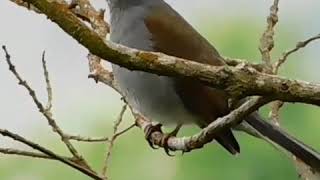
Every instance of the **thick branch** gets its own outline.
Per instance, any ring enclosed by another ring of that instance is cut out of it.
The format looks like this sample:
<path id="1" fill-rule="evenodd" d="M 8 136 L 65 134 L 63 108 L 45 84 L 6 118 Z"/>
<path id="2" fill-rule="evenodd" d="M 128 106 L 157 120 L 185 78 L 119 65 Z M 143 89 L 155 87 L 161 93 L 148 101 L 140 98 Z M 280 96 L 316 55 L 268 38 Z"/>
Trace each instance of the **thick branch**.
<path id="1" fill-rule="evenodd" d="M 110 61 L 135 70 L 141 70 L 156 73 L 163 75 L 169 75 L 181 77 L 188 77 L 198 79 L 205 83 L 214 87 L 223 88 L 233 96 L 241 97 L 258 94 L 260 91 L 261 95 L 273 96 L 278 99 L 295 102 L 304 102 L 319 105 L 319 87 L 315 85 L 311 85 L 303 82 L 291 81 L 287 79 L 261 74 L 255 70 L 262 71 L 263 67 L 259 64 L 255 65 L 244 63 L 244 66 L 239 66 L 239 61 L 227 61 L 228 65 L 238 67 L 206 67 L 202 65 L 185 62 L 181 59 L 171 57 L 160 54 L 144 52 L 140 52 L 127 48 L 118 46 L 107 42 L 103 46 L 101 43 L 101 52 L 94 51 L 86 46 L 89 41 L 77 39 L 80 43 L 82 42 L 91 52 L 104 58 L 111 57 Z M 204 144 L 211 141 L 215 133 L 221 129 L 230 126 L 236 122 L 248 112 L 259 107 L 259 101 L 252 100 L 246 107 L 240 107 L 250 109 L 238 109 L 227 116 L 212 124 L 208 127 L 207 131 L 203 132 L 191 137 L 182 139 L 178 138 L 173 138 L 169 140 L 169 147 L 171 140 L 172 150 L 182 150 L 186 151 L 200 147 Z M 277 7 L 278 1 L 275 0 L 271 12 L 268 22 L 271 34 L 264 34 L 265 38 L 262 42 L 266 42 L 265 47 L 260 49 L 264 57 L 263 59 L 270 68 L 271 62 L 270 51 L 273 46 L 273 28 L 277 21 Z M 308 96 L 309 92 L 295 96 L 303 91 L 304 87 L 309 87 L 309 90 L 317 95 L 313 98 Z M 289 90 L 291 84 L 300 86 L 297 89 Z M 272 83 L 277 83 L 275 88 L 276 92 L 272 92 Z M 140 122 L 138 117 L 138 123 L 142 128 L 144 123 L 149 123 L 145 121 Z M 240 74 L 245 76 L 238 79 L 233 77 Z M 75 36 L 80 33 L 81 27 L 78 33 L 70 34 Z M 120 61 L 116 61 L 113 57 L 118 57 Z M 112 76 L 109 76 L 108 78 L 112 83 Z M 266 89 L 264 91 L 256 90 L 260 88 Z M 156 142 L 158 136 L 153 134 Z M 193 66 L 197 67 L 196 72 L 191 72 L 195 69 Z M 102 73 L 94 73 L 95 77 Z M 289 92 L 288 97 L 283 94 Z M 250 90 L 251 82 L 254 85 Z M 184 142 L 184 147 L 181 146 L 181 142 Z M 148 62 L 142 66 L 143 61 Z M 218 72 L 217 76 L 212 74 Z M 87 37 L 92 37 L 93 33 Z M 200 70 L 204 67 L 205 71 Z M 173 68 L 182 68 L 176 70 Z M 59 21 L 56 22 L 61 26 Z M 159 136 L 163 136 L 160 132 Z M 276 79 L 276 82 L 271 81 Z M 111 48 L 109 50 L 107 46 Z M 217 80 L 219 82 L 213 82 Z"/>
<path id="2" fill-rule="evenodd" d="M 248 63 L 248 60 L 243 59 L 239 59 L 227 57 L 223 57 L 223 59 L 221 59 L 221 60 L 225 61 L 227 65 L 232 66 L 236 66 L 242 64 L 247 64 L 245 65 L 251 68 L 255 69 L 260 72 L 263 72 L 265 67 L 265 65 L 264 64 L 254 63 Z"/>
<path id="3" fill-rule="evenodd" d="M 205 128 L 198 133 L 192 136 L 186 137 L 170 137 L 168 140 L 168 145 L 170 150 L 175 151 L 180 150 L 184 152 L 188 152 L 192 150 L 202 148 L 206 144 L 214 139 L 216 134 L 225 129 L 230 128 L 241 121 L 245 117 L 270 101 L 271 99 L 264 98 L 258 97 L 254 97 L 249 100 L 238 108 L 231 112 L 229 114 L 214 121 Z M 141 129 L 145 130 L 149 126 L 151 122 L 147 120 L 139 114 L 134 113 L 137 123 Z M 164 135 L 160 132 L 155 132 L 151 134 L 152 143 L 161 147 L 164 144 L 161 141 Z"/>
<path id="4" fill-rule="evenodd" d="M 228 67 L 229 66 L 216 67 L 183 60 L 178 58 L 167 56 L 163 54 L 140 51 L 128 48 L 108 42 L 101 38 L 84 24 L 69 10 L 67 6 L 53 2 L 51 3 L 46 0 L 24 0 L 32 4 L 48 16 L 48 18 L 55 22 L 65 31 L 88 49 L 91 53 L 96 55 L 113 63 L 123 66 L 132 70 L 138 70 L 145 71 L 162 75 L 181 77 L 186 77 L 196 79 L 206 84 L 214 87 L 223 89 L 231 95 L 238 97 L 243 97 L 251 95 L 258 95 L 271 96 L 282 101 L 295 102 L 301 102 L 320 105 L 320 86 L 302 81 L 295 81 L 280 77 L 260 73 L 253 69 L 246 66 Z"/>

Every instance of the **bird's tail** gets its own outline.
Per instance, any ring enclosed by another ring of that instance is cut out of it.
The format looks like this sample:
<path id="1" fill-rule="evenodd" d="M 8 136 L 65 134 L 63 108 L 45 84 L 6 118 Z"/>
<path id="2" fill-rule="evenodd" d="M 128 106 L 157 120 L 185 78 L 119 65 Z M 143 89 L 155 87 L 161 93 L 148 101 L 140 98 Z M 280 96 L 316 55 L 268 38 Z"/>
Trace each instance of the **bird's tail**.
<path id="1" fill-rule="evenodd" d="M 223 146 L 227 151 L 234 155 L 239 154 L 240 152 L 240 147 L 238 143 L 231 130 L 229 128 L 229 130 L 219 133 L 216 138 L 215 138 L 217 142 Z"/>
<path id="2" fill-rule="evenodd" d="M 246 120 L 251 126 L 264 136 L 288 151 L 294 155 L 315 170 L 320 171 L 320 153 L 315 150 L 297 139 L 290 135 L 286 132 L 282 130 L 278 127 L 262 119 L 260 115 L 257 113 L 252 113 Z"/>

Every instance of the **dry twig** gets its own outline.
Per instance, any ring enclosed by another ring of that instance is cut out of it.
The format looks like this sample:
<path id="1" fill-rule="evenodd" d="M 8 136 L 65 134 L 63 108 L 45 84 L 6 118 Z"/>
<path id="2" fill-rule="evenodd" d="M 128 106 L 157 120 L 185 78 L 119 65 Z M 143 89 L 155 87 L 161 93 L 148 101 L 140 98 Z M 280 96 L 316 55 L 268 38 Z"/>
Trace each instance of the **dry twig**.
<path id="1" fill-rule="evenodd" d="M 83 20 L 89 22 L 94 30 L 104 39 L 109 30 L 109 26 L 104 20 L 104 10 L 96 11 L 93 7 L 88 0 L 73 0 L 69 6 L 73 13 Z M 105 80 L 104 82 L 109 81 L 110 85 L 113 85 L 113 78 L 112 73 L 104 69 L 100 63 L 100 58 L 91 54 L 88 55 L 90 71 L 93 73 L 88 77 L 96 78 L 101 78 Z M 52 115 L 50 111 L 52 106 L 52 89 L 50 84 L 49 75 L 46 65 L 45 56 L 45 52 L 43 52 L 42 60 L 47 89 L 48 97 L 48 101 L 45 110 L 48 115 L 52 120 Z M 66 141 L 73 140 L 85 142 L 102 142 L 109 141 L 109 138 L 107 137 L 96 138 L 70 135 L 63 132 L 63 136 Z M 110 157 L 112 147 L 116 138 L 129 130 L 134 127 L 133 125 L 128 128 L 124 130 L 113 135 L 110 148 L 107 159 L 111 158 Z M 21 6 L 27 7 L 32 10 L 38 13 L 43 13 L 32 5 L 19 0 L 10 0 L 16 3 Z M 67 6 L 67 2 L 63 0 L 59 0 L 55 2 L 58 2 Z M 3 152 L 13 152 L 15 151 L 10 151 L 7 150 Z M 101 72 L 103 72 L 104 76 L 100 76 Z M 71 147 L 72 152 L 75 152 L 73 148 Z M 39 103 L 39 107 L 42 104 L 38 101 Z M 34 153 L 29 155 L 35 155 Z M 39 157 L 43 157 L 40 154 Z"/>
<path id="2" fill-rule="evenodd" d="M 272 61 L 271 52 L 274 47 L 275 42 L 274 41 L 275 30 L 274 29 L 279 19 L 278 15 L 279 7 L 279 0 L 274 0 L 272 5 L 270 8 L 270 12 L 268 17 L 267 18 L 267 27 L 260 40 L 260 47 L 259 47 L 262 57 L 262 59 L 266 66 L 265 67 L 265 72 L 272 74 L 274 74 L 273 72 L 272 65 Z M 282 108 L 283 102 L 281 101 L 276 101 L 272 103 L 271 104 L 271 111 L 269 117 L 271 117 L 275 125 L 279 126 L 279 113 L 281 106 Z"/>
<path id="3" fill-rule="evenodd" d="M 110 162 L 111 155 L 114 144 L 117 137 L 119 125 L 120 125 L 123 119 L 123 116 L 127 108 L 127 104 L 125 104 L 122 109 L 117 119 L 114 123 L 113 134 L 110 141 L 109 140 L 108 147 L 109 145 L 107 152 L 104 163 L 102 170 L 102 175 L 105 176 L 107 175 L 108 166 Z"/>
<path id="4" fill-rule="evenodd" d="M 0 153 L 4 154 L 13 155 L 26 156 L 24 157 L 38 158 L 42 159 L 57 160 L 52 157 L 42 153 L 38 153 L 29 151 L 21 150 L 10 148 L 0 148 Z M 68 159 L 68 157 L 63 157 L 66 159 Z"/>
<path id="5" fill-rule="evenodd" d="M 23 80 L 22 76 L 17 72 L 15 67 L 11 61 L 11 57 L 7 50 L 5 46 L 2 46 L 3 50 L 5 53 L 6 58 L 5 58 L 10 70 L 17 79 L 19 84 L 25 88 L 29 93 L 33 101 L 36 105 L 41 114 L 45 116 L 53 130 L 59 134 L 62 140 L 66 145 L 72 154 L 73 154 L 72 161 L 68 159 L 62 159 L 63 157 L 55 154 L 51 151 L 40 146 L 30 141 L 29 141 L 18 135 L 10 132 L 6 130 L 2 130 L 1 135 L 8 136 L 15 140 L 19 141 L 51 157 L 77 169 L 86 174 L 97 179 L 101 179 L 101 177 L 97 178 L 98 177 L 96 174 L 82 157 L 81 157 L 60 128 L 52 117 L 52 112 L 51 114 L 50 110 L 52 106 L 51 104 L 52 98 L 52 90 L 49 78 L 49 74 L 46 67 L 45 54 L 43 54 L 42 59 L 44 71 L 44 75 L 46 80 L 47 85 L 48 101 L 48 105 L 46 109 L 37 97 L 35 92 L 25 80 Z M 2 152 L 21 154 L 22 151 L 17 150 L 15 151 L 7 151 Z M 32 155 L 41 157 L 41 155 L 24 152 L 25 154 L 30 156 Z"/>
<path id="6" fill-rule="evenodd" d="M 50 150 L 31 141 L 17 134 L 16 134 L 4 129 L 0 129 L 0 135 L 8 137 L 14 140 L 22 143 L 30 147 L 43 153 L 44 154 L 49 156 L 56 160 L 57 160 L 67 165 L 76 169 L 94 179 L 99 180 L 104 180 L 104 178 L 103 178 L 98 175 L 93 171 L 82 165 L 78 163 L 78 161 L 74 159 L 68 159 L 57 154 Z"/>
<path id="7" fill-rule="evenodd" d="M 270 14 L 267 19 L 267 27 L 260 40 L 260 45 L 259 49 L 262 55 L 262 59 L 266 66 L 265 69 L 267 73 L 271 72 L 272 65 L 272 61 L 270 53 L 274 46 L 274 28 L 276 25 L 278 21 L 278 17 L 277 12 L 278 14 L 278 8 L 279 0 L 274 0 L 274 2 L 270 9 Z"/>
<path id="8" fill-rule="evenodd" d="M 78 135 L 66 135 L 65 133 L 66 138 L 69 138 L 67 139 L 83 142 L 105 142 L 109 141 L 109 138 L 107 137 L 86 137 Z"/>
<path id="9" fill-rule="evenodd" d="M 268 18 L 268 26 L 261 39 L 260 51 L 262 55 L 262 58 L 266 65 L 268 69 L 265 71 L 274 74 L 278 74 L 278 71 L 281 65 L 285 63 L 288 57 L 295 52 L 309 44 L 311 42 L 320 38 L 320 34 L 319 34 L 304 41 L 297 43 L 296 47 L 291 50 L 285 52 L 279 60 L 272 64 L 272 60 L 270 54 L 270 53 L 274 46 L 274 28 L 278 20 L 278 8 L 279 0 L 274 0 L 274 2 L 270 9 L 270 14 Z M 312 176 L 316 176 L 316 180 L 320 177 L 314 174 L 317 174 L 311 170 L 309 166 L 305 164 L 294 156 L 293 157 L 300 178 L 305 179 L 313 179 Z M 280 110 L 284 103 L 285 102 L 277 100 L 271 104 L 271 110 L 269 116 L 274 124 L 277 126 L 280 126 Z"/>
<path id="10" fill-rule="evenodd" d="M 286 62 L 286 61 L 290 55 L 296 52 L 305 47 L 310 43 L 316 40 L 320 39 L 320 34 L 317 35 L 300 42 L 298 42 L 294 48 L 283 53 L 281 57 L 277 60 L 273 66 L 273 70 L 274 74 L 277 74 L 281 65 Z"/>
<path id="11" fill-rule="evenodd" d="M 49 71 L 48 73 L 45 57 L 45 51 L 43 51 L 42 58 L 42 62 L 44 74 L 46 85 L 47 93 L 48 101 L 47 99 L 47 104 L 45 110 L 46 111 L 50 112 L 52 107 L 52 102 L 53 96 L 52 89 L 49 76 Z"/>
<path id="12" fill-rule="evenodd" d="M 271 106 L 271 110 L 269 114 L 269 117 L 275 125 L 280 126 L 280 110 L 282 106 L 283 108 L 284 102 L 280 101 L 276 101 L 272 103 Z"/>
<path id="13" fill-rule="evenodd" d="M 85 165 L 89 167 L 87 163 L 81 156 L 75 148 L 71 143 L 65 136 L 63 131 L 57 124 L 51 113 L 50 108 L 48 109 L 45 108 L 38 98 L 35 92 L 26 81 L 22 79 L 21 75 L 17 72 L 15 67 L 11 61 L 11 58 L 5 46 L 2 46 L 6 56 L 6 60 L 9 67 L 9 69 L 14 75 L 18 81 L 19 85 L 23 86 L 28 92 L 39 111 L 47 120 L 49 125 L 51 126 L 53 131 L 57 133 L 61 138 L 61 139 L 65 144 L 74 157 L 75 158 L 80 161 Z M 47 71 L 45 66 L 44 53 L 42 62 L 44 62 L 43 66 L 44 68 L 44 72 L 45 78 L 47 83 L 50 83 Z M 50 85 L 47 85 L 48 95 L 51 95 L 51 90 Z M 48 101 L 50 106 L 50 97 L 48 97 Z"/>

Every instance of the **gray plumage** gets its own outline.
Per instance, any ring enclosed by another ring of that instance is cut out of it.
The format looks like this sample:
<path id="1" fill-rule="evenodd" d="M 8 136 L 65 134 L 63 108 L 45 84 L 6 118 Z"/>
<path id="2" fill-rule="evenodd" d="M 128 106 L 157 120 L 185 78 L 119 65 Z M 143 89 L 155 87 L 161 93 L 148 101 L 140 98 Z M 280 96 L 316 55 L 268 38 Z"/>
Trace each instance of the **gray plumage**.
<path id="1" fill-rule="evenodd" d="M 177 13 L 167 4 L 162 0 L 107 0 L 110 8 L 111 16 L 111 35 L 110 37 L 112 41 L 132 48 L 149 51 L 158 51 L 202 63 L 213 65 L 224 65 L 219 54 L 213 46 L 197 32 Z M 198 125 L 202 128 L 217 118 L 227 114 L 231 111 L 228 106 L 228 95 L 223 91 L 205 86 L 193 80 L 159 76 L 145 72 L 131 71 L 116 65 L 112 65 L 116 81 L 119 85 L 121 90 L 127 98 L 130 105 L 151 120 L 159 122 L 163 124 L 194 123 Z M 316 170 L 320 170 L 320 156 L 318 152 L 311 148 L 277 127 L 263 120 L 257 112 L 247 116 L 246 122 L 242 127 L 254 128 L 251 134 L 257 134 L 265 137 L 289 151 Z M 225 130 L 216 135 L 215 139 L 232 154 L 240 152 L 239 146 L 230 129 Z"/>
<path id="2" fill-rule="evenodd" d="M 160 76 L 144 72 L 135 71 L 131 71 L 116 65 L 112 65 L 113 71 L 117 82 L 131 105 L 145 116 L 153 120 L 161 123 L 165 125 L 174 125 L 180 122 L 187 123 L 196 122 L 197 117 L 186 110 L 178 95 L 177 95 L 173 85 L 173 79 L 169 77 Z M 151 35 L 148 31 L 145 25 L 144 20 L 145 15 L 150 12 L 155 1 L 158 4 L 163 2 L 159 1 L 149 0 L 148 3 L 140 4 L 142 0 L 136 0 L 130 1 L 131 5 L 126 5 L 124 0 L 122 1 L 110 0 L 111 12 L 111 32 L 110 37 L 111 41 L 130 47 L 148 51 L 154 51 L 151 39 Z M 121 6 L 119 7 L 114 7 L 117 1 Z"/>

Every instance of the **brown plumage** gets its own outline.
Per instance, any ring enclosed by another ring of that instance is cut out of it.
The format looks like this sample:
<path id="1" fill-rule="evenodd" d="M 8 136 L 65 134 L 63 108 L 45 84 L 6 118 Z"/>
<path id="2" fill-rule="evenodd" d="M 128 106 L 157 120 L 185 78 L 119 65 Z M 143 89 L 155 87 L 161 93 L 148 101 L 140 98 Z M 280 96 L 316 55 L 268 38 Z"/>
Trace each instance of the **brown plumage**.
<path id="1" fill-rule="evenodd" d="M 107 0 L 110 8 L 111 20 L 111 30 L 110 39 L 114 42 L 130 47 L 147 51 L 156 51 L 206 64 L 219 66 L 224 64 L 217 50 L 190 25 L 173 9 L 162 0 Z M 228 102 L 228 95 L 221 90 L 211 88 L 201 84 L 194 80 L 161 76 L 145 72 L 131 71 L 127 69 L 113 64 L 112 65 L 114 76 L 122 92 L 132 107 L 137 110 L 145 116 L 164 125 L 175 124 L 195 123 L 202 128 L 218 118 L 229 113 Z M 245 119 L 247 124 L 243 123 L 242 125 L 247 125 L 265 137 L 284 148 L 293 154 L 314 169 L 320 171 L 320 155 L 317 151 L 301 142 L 289 134 L 277 127 L 262 119 L 258 112 L 254 112 Z M 240 151 L 239 146 L 232 133 L 231 130 L 226 130 L 216 135 L 216 140 L 231 153 L 234 154 Z"/>
<path id="2" fill-rule="evenodd" d="M 156 51 L 162 52 L 166 54 L 211 65 L 222 65 L 225 63 L 219 60 L 220 55 L 214 47 L 187 23 L 181 16 L 171 9 L 168 5 L 167 8 L 156 7 L 151 11 L 153 11 L 152 15 L 146 17 L 145 22 L 147 28 L 152 34 L 151 39 L 154 44 L 152 48 Z M 183 79 L 175 79 L 175 87 L 176 91 L 181 98 L 186 108 L 201 118 L 202 122 L 196 122 L 201 128 L 206 127 L 209 123 L 222 116 L 227 114 L 229 112 L 228 103 L 228 97 L 223 91 L 208 87 L 196 81 Z M 220 132 L 216 139 L 220 144 L 233 154 L 240 152 L 240 148 L 236 140 L 233 135 L 231 130 L 227 130 L 223 132 Z"/>

